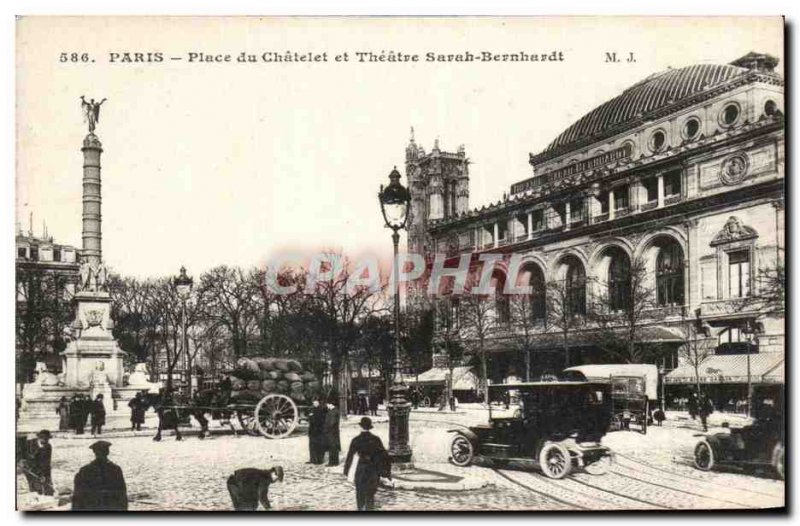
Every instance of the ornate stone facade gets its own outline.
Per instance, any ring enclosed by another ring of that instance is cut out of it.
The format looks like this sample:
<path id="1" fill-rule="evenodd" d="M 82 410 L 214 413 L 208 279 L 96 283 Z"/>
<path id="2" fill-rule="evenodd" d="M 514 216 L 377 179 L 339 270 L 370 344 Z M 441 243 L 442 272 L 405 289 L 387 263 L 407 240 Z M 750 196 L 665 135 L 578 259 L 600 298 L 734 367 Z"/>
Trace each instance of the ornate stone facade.
<path id="1" fill-rule="evenodd" d="M 726 343 L 742 343 L 745 327 L 759 327 L 749 344 L 760 352 L 783 352 L 784 319 L 783 304 L 766 308 L 761 298 L 770 288 L 761 278 L 784 267 L 784 161 L 785 157 L 783 79 L 773 71 L 775 60 L 741 60 L 725 65 L 695 65 L 654 74 L 593 111 L 565 131 L 543 152 L 529 157 L 533 176 L 513 185 L 503 201 L 471 210 L 456 205 L 454 213 L 441 214 L 434 196 L 444 187 L 437 181 L 453 180 L 468 186 L 466 157 L 434 151 L 426 156 L 412 141 L 407 150 L 407 172 L 415 201 L 408 249 L 431 259 L 436 252 L 455 257 L 469 252 L 476 262 L 482 254 L 500 254 L 504 260 L 496 266 L 497 283 L 510 279 L 541 279 L 548 284 L 579 275 L 586 285 L 585 297 L 595 297 L 609 287 L 621 259 L 628 265 L 641 261 L 662 317 L 650 327 L 673 351 L 661 364 L 668 370 L 678 366 L 678 349 L 686 342 L 686 320 L 711 328 L 721 350 Z M 492 349 L 499 354 L 513 351 L 509 338 L 516 328 L 499 329 Z M 578 337 L 571 363 L 602 358 Z M 523 255 L 522 273 L 515 277 L 504 276 L 511 254 Z M 542 327 L 542 347 L 556 354 L 563 352 Z M 459 192 L 467 194 L 469 189 L 458 185 Z"/>

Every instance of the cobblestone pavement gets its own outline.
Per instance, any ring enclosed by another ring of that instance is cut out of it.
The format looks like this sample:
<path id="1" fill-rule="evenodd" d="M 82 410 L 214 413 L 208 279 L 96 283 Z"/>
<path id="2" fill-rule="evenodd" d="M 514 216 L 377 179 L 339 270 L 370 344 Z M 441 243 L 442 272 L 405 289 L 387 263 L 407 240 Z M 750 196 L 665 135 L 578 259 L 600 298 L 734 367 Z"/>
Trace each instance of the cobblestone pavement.
<path id="1" fill-rule="evenodd" d="M 484 464 L 461 468 L 447 464 L 450 429 L 485 421 L 486 415 L 478 411 L 456 413 L 412 413 L 411 440 L 416 463 L 428 469 L 481 478 L 490 484 L 479 490 L 451 492 L 380 489 L 376 500 L 381 510 L 567 510 L 740 508 L 781 506 L 784 501 L 784 482 L 768 477 L 726 472 L 699 472 L 691 466 L 691 449 L 696 439 L 693 430 L 671 427 L 651 428 L 646 436 L 635 432 L 611 432 L 603 441 L 619 454 L 610 474 L 594 476 L 576 470 L 568 479 L 555 481 L 546 478 L 530 466 L 504 467 L 500 469 Z M 354 510 L 356 493 L 339 469 L 305 464 L 308 454 L 307 437 L 300 433 L 284 440 L 269 440 L 257 437 L 219 434 L 203 441 L 192 435 L 178 443 L 169 432 L 159 444 L 145 436 L 112 438 L 111 459 L 123 468 L 134 510 L 230 510 L 230 501 L 224 481 L 236 468 L 281 465 L 285 470 L 285 481 L 271 487 L 270 500 L 276 510 Z M 54 438 L 54 482 L 57 490 L 71 489 L 74 473 L 94 457 L 89 447 L 92 439 Z M 342 445 L 346 447 L 359 430 L 349 422 L 342 427 Z M 373 430 L 388 444 L 388 424 L 378 423 Z"/>

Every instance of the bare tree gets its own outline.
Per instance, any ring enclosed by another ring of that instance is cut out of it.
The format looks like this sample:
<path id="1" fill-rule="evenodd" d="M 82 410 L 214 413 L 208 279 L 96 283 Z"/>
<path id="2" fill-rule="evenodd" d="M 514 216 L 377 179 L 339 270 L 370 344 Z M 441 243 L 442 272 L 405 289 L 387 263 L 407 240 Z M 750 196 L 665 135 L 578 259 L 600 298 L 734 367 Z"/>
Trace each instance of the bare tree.
<path id="1" fill-rule="evenodd" d="M 694 371 L 696 391 L 699 397 L 701 394 L 700 371 L 700 366 L 706 359 L 715 354 L 716 341 L 711 337 L 712 329 L 700 319 L 698 312 L 695 318 L 689 318 L 682 311 L 681 323 L 681 327 L 683 334 L 683 340 L 678 352 L 684 363 L 690 365 Z"/>
<path id="2" fill-rule="evenodd" d="M 571 364 L 570 356 L 569 335 L 585 325 L 585 283 L 579 284 L 583 287 L 583 293 L 573 287 L 565 280 L 554 280 L 546 283 L 546 318 L 548 327 L 555 328 L 562 338 L 562 345 L 566 368 Z"/>
<path id="3" fill-rule="evenodd" d="M 337 269 L 326 268 L 321 270 L 335 274 L 329 279 L 316 279 L 312 290 L 307 290 L 314 314 L 317 316 L 321 339 L 329 354 L 334 384 L 339 393 L 340 411 L 344 418 L 347 413 L 347 389 L 344 372 L 350 354 L 356 346 L 359 336 L 359 324 L 369 316 L 388 311 L 382 293 L 385 289 L 386 280 L 380 277 L 378 287 L 367 285 L 353 285 L 359 277 L 352 262 L 338 252 L 330 251 L 326 254 L 327 261 L 338 261 Z"/>
<path id="4" fill-rule="evenodd" d="M 239 268 L 223 266 L 219 266 L 212 269 L 202 275 L 197 292 L 199 303 L 204 309 L 203 316 L 210 324 L 219 323 L 226 327 L 231 339 L 234 356 L 238 358 L 246 355 L 251 334 L 254 329 L 255 319 L 254 307 L 257 291 L 251 274 Z"/>
<path id="5" fill-rule="evenodd" d="M 595 343 L 615 362 L 632 363 L 642 363 L 653 355 L 656 348 L 644 345 L 642 341 L 643 329 L 654 322 L 664 318 L 664 309 L 657 306 L 657 295 L 653 278 L 647 269 L 646 262 L 641 258 L 637 258 L 617 275 L 614 282 L 600 280 L 595 282 L 595 291 L 591 298 L 588 320 L 595 325 L 594 336 Z"/>
<path id="6" fill-rule="evenodd" d="M 512 324 L 511 339 L 512 345 L 524 355 L 525 363 L 525 380 L 530 382 L 531 362 L 531 355 L 538 341 L 547 328 L 546 321 L 546 303 L 540 302 L 540 298 L 544 299 L 545 291 L 543 286 L 533 290 L 531 294 L 521 294 L 513 295 L 510 300 L 510 309 Z"/>
<path id="7" fill-rule="evenodd" d="M 461 329 L 459 333 L 462 343 L 479 358 L 481 370 L 481 377 L 484 393 L 484 402 L 488 405 L 490 401 L 488 383 L 488 371 L 486 349 L 487 342 L 498 326 L 497 313 L 495 307 L 495 298 L 491 296 L 471 294 L 462 296 L 459 301 L 459 307 L 461 322 Z"/>
<path id="8" fill-rule="evenodd" d="M 440 311 L 436 344 L 437 350 L 444 360 L 445 366 L 448 371 L 448 379 L 446 385 L 446 404 L 453 395 L 454 368 L 463 365 L 466 351 L 460 335 L 463 325 L 463 319 L 459 301 L 450 297 L 449 299 L 439 303 Z"/>

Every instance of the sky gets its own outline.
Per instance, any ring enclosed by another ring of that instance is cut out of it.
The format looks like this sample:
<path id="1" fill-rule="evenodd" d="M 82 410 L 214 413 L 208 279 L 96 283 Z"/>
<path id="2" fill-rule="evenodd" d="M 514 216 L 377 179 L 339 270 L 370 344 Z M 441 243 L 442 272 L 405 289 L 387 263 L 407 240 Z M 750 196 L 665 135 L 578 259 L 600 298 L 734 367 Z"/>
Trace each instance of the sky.
<path id="1" fill-rule="evenodd" d="M 175 275 L 182 264 L 195 276 L 218 264 L 256 266 L 285 251 L 311 252 L 335 247 L 354 257 L 369 253 L 384 258 L 392 252 L 389 231 L 384 228 L 376 193 L 395 165 L 403 174 L 405 148 L 413 125 L 417 140 L 428 152 L 438 136 L 441 150 L 454 151 L 463 143 L 470 161 L 472 208 L 499 200 L 511 184 L 532 175 L 527 154 L 538 152 L 582 115 L 653 72 L 699 63 L 727 63 L 753 50 L 778 56 L 783 67 L 781 18 L 540 18 L 382 19 L 142 18 L 22 18 L 17 24 L 17 113 L 16 218 L 27 232 L 31 212 L 34 234 L 41 234 L 43 222 L 57 242 L 81 246 L 82 141 L 87 131 L 78 97 L 106 98 L 96 132 L 103 144 L 103 257 L 116 272 L 141 277 Z M 355 51 L 452 54 L 487 51 L 495 53 L 563 53 L 564 62 L 440 63 L 356 63 Z M 236 63 L 240 53 L 287 52 L 328 53 L 328 63 Z M 163 62 L 139 63 L 110 62 L 110 53 L 163 53 Z M 232 56 L 231 62 L 188 62 L 189 53 Z M 605 52 L 636 56 L 635 63 L 605 64 Z M 71 62 L 72 53 L 88 53 L 89 62 Z M 350 62 L 334 61 L 346 51 Z"/>

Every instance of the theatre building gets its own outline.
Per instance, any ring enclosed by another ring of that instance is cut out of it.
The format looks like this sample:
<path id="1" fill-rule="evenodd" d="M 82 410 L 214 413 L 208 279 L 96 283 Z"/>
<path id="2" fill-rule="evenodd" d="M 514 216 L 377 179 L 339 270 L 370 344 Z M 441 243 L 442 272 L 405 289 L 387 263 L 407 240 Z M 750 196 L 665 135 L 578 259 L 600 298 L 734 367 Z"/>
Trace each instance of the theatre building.
<path id="1" fill-rule="evenodd" d="M 445 283 L 439 290 L 445 297 L 425 295 L 422 284 L 409 291 L 409 308 L 431 307 L 436 311 L 438 349 L 455 335 L 473 356 L 480 351 L 487 359 L 489 381 L 498 383 L 511 376 L 535 380 L 570 365 L 645 361 L 659 366 L 668 404 L 699 382 L 721 407 L 746 398 L 747 385 L 783 385 L 784 335 L 783 270 L 784 254 L 784 81 L 775 70 L 778 61 L 769 55 L 751 53 L 728 64 L 701 64 L 666 70 L 647 77 L 591 111 L 561 133 L 543 151 L 529 156 L 531 176 L 512 185 L 502 201 L 477 208 L 469 208 L 469 167 L 463 146 L 454 153 L 440 151 L 438 143 L 427 153 L 412 139 L 406 150 L 406 172 L 412 197 L 408 249 L 433 261 L 435 254 L 446 254 L 450 266 L 458 266 L 466 254 L 476 283 L 489 253 L 503 256 L 491 269 L 491 325 L 478 336 L 474 318 L 465 315 L 466 296 L 454 295 Z M 502 292 L 508 280 L 532 287 L 525 308 L 515 308 L 519 298 Z M 444 359 L 440 352 L 434 358 L 439 367 Z"/>

